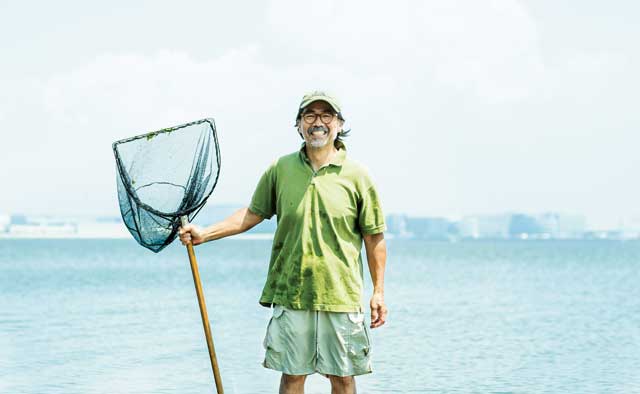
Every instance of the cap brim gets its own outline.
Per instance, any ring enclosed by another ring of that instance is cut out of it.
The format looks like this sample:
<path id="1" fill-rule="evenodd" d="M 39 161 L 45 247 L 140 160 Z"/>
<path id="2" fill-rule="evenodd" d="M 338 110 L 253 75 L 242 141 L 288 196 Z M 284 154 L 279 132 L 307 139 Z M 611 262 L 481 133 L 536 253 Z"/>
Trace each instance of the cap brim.
<path id="1" fill-rule="evenodd" d="M 311 104 L 317 101 L 323 101 L 329 104 L 333 109 L 335 111 L 338 113 L 342 112 L 341 111 L 340 107 L 336 101 L 329 97 L 323 96 L 313 96 L 308 98 L 302 102 L 299 109 L 302 110 L 309 106 Z"/>

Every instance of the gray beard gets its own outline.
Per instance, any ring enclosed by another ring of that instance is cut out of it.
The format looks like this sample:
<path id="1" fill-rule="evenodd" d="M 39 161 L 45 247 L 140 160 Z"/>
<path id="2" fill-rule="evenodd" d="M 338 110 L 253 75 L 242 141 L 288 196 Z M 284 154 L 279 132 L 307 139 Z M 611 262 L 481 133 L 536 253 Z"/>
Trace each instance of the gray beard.
<path id="1" fill-rule="evenodd" d="M 312 138 L 308 143 L 311 148 L 321 148 L 325 146 L 326 146 L 329 141 L 329 134 L 330 130 L 325 126 L 315 126 L 313 127 L 312 127 L 307 130 L 307 134 L 311 137 L 313 137 L 312 134 L 315 131 L 325 131 L 326 133 L 325 138 L 321 140 L 315 139 Z"/>
<path id="2" fill-rule="evenodd" d="M 309 143 L 310 147 L 315 148 L 321 148 L 325 146 L 328 142 L 329 139 L 327 138 L 323 140 L 313 140 Z"/>

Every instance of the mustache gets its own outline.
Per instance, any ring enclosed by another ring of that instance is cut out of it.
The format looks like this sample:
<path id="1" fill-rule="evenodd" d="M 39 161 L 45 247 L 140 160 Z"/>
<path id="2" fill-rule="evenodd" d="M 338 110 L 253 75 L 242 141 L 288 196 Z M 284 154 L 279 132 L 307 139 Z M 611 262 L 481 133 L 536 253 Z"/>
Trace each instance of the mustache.
<path id="1" fill-rule="evenodd" d="M 329 130 L 328 127 L 324 126 L 313 126 L 308 129 L 307 132 L 308 133 L 310 134 L 316 131 L 322 131 L 326 133 L 328 133 Z"/>

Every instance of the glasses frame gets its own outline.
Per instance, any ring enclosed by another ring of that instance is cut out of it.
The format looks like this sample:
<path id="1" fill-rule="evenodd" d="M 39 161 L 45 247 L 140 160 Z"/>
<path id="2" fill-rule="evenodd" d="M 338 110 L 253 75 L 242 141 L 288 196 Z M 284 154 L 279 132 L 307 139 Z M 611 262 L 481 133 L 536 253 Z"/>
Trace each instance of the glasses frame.
<path id="1" fill-rule="evenodd" d="M 326 125 L 330 124 L 338 115 L 337 113 L 333 112 L 326 112 L 320 113 L 309 112 L 301 114 L 301 118 L 303 122 L 310 125 L 315 123 L 316 122 L 318 118 L 320 118 L 321 122 Z M 310 122 L 305 119 L 306 116 L 312 116 L 314 117 L 312 121 Z M 327 121 L 323 120 L 322 117 L 324 116 L 331 116 L 331 118 Z"/>

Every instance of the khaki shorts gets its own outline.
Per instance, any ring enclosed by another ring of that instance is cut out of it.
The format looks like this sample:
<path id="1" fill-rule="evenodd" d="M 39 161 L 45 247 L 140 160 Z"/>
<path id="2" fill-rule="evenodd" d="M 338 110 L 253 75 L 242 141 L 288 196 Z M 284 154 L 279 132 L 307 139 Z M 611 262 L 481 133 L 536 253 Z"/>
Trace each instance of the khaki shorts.
<path id="1" fill-rule="evenodd" d="M 372 373 L 370 355 L 371 347 L 368 328 L 364 321 L 364 314 L 360 312 L 330 312 L 289 309 L 275 304 L 272 317 L 269 322 L 263 344 L 266 352 L 263 366 L 290 375 L 305 375 L 317 373 L 341 376 L 352 376 Z"/>

